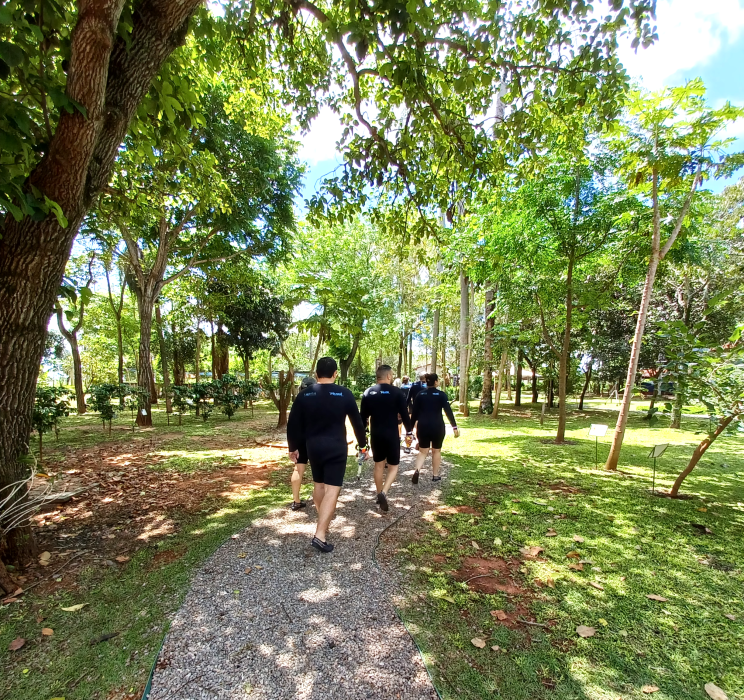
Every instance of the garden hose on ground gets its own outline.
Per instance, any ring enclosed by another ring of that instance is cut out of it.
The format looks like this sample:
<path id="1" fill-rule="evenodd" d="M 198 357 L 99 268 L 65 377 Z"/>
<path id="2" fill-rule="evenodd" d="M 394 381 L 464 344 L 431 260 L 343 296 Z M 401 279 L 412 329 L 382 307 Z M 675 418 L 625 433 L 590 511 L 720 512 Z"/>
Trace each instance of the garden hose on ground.
<path id="1" fill-rule="evenodd" d="M 393 608 L 398 618 L 413 642 L 420 656 L 429 677 L 432 685 L 439 699 L 443 700 L 443 697 L 428 666 L 425 661 L 423 652 L 417 641 L 397 608 L 391 601 Z M 382 530 L 378 534 L 372 552 L 372 560 L 380 572 L 384 575 L 384 572 L 376 558 L 376 552 L 379 545 L 381 536 L 390 528 L 408 516 L 417 506 L 413 505 L 407 511 L 390 523 Z"/>
<path id="2" fill-rule="evenodd" d="M 163 648 L 167 633 L 164 636 L 157 654 L 153 662 L 146 686 L 143 692 L 142 700 L 148 700 L 157 663 Z"/>

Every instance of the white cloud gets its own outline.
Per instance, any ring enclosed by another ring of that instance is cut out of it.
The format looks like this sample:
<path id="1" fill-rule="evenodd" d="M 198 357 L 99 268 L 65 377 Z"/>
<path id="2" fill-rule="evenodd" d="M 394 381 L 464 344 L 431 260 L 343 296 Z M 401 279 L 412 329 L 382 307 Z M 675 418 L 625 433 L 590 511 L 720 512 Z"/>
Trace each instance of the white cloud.
<path id="1" fill-rule="evenodd" d="M 660 0 L 657 6 L 657 23 L 659 40 L 648 49 L 639 49 L 636 54 L 628 44 L 621 47 L 620 54 L 621 60 L 632 77 L 640 80 L 644 87 L 651 90 L 657 90 L 665 86 L 669 78 L 681 70 L 687 70 L 706 63 L 726 44 L 736 41 L 744 29 L 744 4 L 739 0 L 709 0 L 705 3 L 698 0 Z"/>
<path id="2" fill-rule="evenodd" d="M 337 115 L 328 107 L 322 107 L 318 116 L 311 124 L 310 130 L 305 134 L 300 134 L 301 146 L 298 156 L 312 167 L 323 161 L 335 159 L 337 154 L 336 144 L 340 139 L 343 131 L 343 127 L 340 122 Z"/>

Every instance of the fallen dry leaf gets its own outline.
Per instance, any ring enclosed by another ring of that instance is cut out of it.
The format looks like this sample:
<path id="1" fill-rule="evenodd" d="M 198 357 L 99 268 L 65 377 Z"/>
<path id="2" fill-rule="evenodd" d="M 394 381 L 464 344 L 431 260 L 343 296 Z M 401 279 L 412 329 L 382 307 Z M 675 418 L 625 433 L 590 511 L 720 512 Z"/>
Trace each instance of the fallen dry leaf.
<path id="1" fill-rule="evenodd" d="M 513 510 L 512 509 L 511 514 L 516 515 L 518 515 L 518 511 Z"/>
<path id="2" fill-rule="evenodd" d="M 474 541 L 471 541 L 471 544 L 474 549 L 479 550 L 480 548 L 478 544 Z"/>
<path id="3" fill-rule="evenodd" d="M 25 639 L 18 637 L 11 642 L 8 647 L 10 651 L 15 651 L 21 649 L 25 644 Z"/>
<path id="4" fill-rule="evenodd" d="M 737 617 L 732 614 L 725 614 L 724 616 L 730 620 L 735 621 Z"/>
<path id="5" fill-rule="evenodd" d="M 87 603 L 80 603 L 82 604 L 78 604 L 68 607 L 64 607 L 60 608 L 64 611 L 71 612 L 76 612 L 80 610 L 87 605 L 89 604 Z"/>
<path id="6" fill-rule="evenodd" d="M 596 629 L 592 627 L 580 625 L 576 627 L 576 631 L 579 636 L 583 638 L 586 638 L 594 636 L 596 632 Z"/>
<path id="7" fill-rule="evenodd" d="M 603 586 L 601 584 L 594 582 L 589 582 L 589 585 L 599 590 L 604 590 Z"/>
<path id="8" fill-rule="evenodd" d="M 583 564 L 579 563 L 573 563 L 569 564 L 569 569 L 575 570 L 578 571 L 582 571 L 584 567 L 583 568 Z"/>
<path id="9" fill-rule="evenodd" d="M 39 560 L 42 561 L 49 561 L 51 558 L 51 553 L 48 551 L 43 551 L 39 556 Z"/>
<path id="10" fill-rule="evenodd" d="M 502 621 L 508 618 L 507 614 L 504 611 L 500 610 L 495 610 L 490 612 L 491 615 L 495 617 L 499 620 Z"/>
<path id="11" fill-rule="evenodd" d="M 493 645 L 491 648 L 492 650 L 496 652 L 499 651 L 500 647 L 497 645 Z"/>
<path id="12" fill-rule="evenodd" d="M 130 557 L 125 555 L 120 555 L 115 558 L 117 562 L 122 563 L 124 563 L 130 560 Z"/>
<path id="13" fill-rule="evenodd" d="M 247 554 L 244 552 L 242 552 L 237 555 L 237 557 L 242 559 L 246 558 Z"/>
<path id="14" fill-rule="evenodd" d="M 576 551 L 571 551 L 566 555 L 568 559 L 569 558 L 580 559 L 581 557 L 580 553 Z"/>
<path id="15" fill-rule="evenodd" d="M 471 638 L 471 643 L 478 648 L 483 649 L 486 645 L 486 641 L 480 638 L 473 638 L 472 640 Z"/>
<path id="16" fill-rule="evenodd" d="M 659 691 L 659 687 L 654 685 L 646 685 L 641 688 L 643 693 L 647 694 L 651 694 L 656 692 Z"/>
<path id="17" fill-rule="evenodd" d="M 523 547 L 519 550 L 524 556 L 529 557 L 536 557 L 543 551 L 544 551 L 542 547 L 538 546 L 532 546 L 528 547 Z"/>
<path id="18" fill-rule="evenodd" d="M 705 691 L 712 700 L 728 700 L 728 698 L 724 691 L 713 683 L 707 683 L 704 687 Z"/>
<path id="19" fill-rule="evenodd" d="M 245 569 L 245 573 L 247 574 L 250 574 L 252 570 L 250 567 L 248 567 Z"/>
<path id="20" fill-rule="evenodd" d="M 547 586 L 551 588 L 555 588 L 555 582 L 553 578 L 548 577 L 545 582 Z"/>
<path id="21" fill-rule="evenodd" d="M 650 594 L 646 595 L 647 598 L 655 601 L 664 602 L 668 602 L 668 599 L 664 597 L 660 596 L 656 594 Z"/>
<path id="22" fill-rule="evenodd" d="M 552 537 L 557 536 L 558 533 L 553 529 L 551 528 L 546 532 L 546 536 L 548 537 Z"/>
<path id="23" fill-rule="evenodd" d="M 578 543 L 582 543 L 585 541 L 584 537 L 583 537 L 579 535 L 573 535 L 573 540 Z"/>
<path id="24" fill-rule="evenodd" d="M 43 636 L 53 636 L 54 632 L 52 628 L 42 628 L 41 632 Z"/>
<path id="25" fill-rule="evenodd" d="M 3 604 L 11 604 L 9 603 L 17 602 L 19 599 L 15 597 L 9 597 L 0 601 Z"/>

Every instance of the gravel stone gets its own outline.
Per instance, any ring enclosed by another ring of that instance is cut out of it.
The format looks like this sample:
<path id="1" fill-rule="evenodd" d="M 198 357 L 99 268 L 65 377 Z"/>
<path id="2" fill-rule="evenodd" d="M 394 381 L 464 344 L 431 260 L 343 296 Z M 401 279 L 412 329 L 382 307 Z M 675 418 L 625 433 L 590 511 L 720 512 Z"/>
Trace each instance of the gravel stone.
<path id="1" fill-rule="evenodd" d="M 378 569 L 371 556 L 378 533 L 419 504 L 430 507 L 438 502 L 442 482 L 432 483 L 428 459 L 418 486 L 410 483 L 413 455 L 402 454 L 399 477 L 388 495 L 391 510 L 384 515 L 376 505 L 371 461 L 366 463 L 362 480 L 356 481 L 356 468 L 349 468 L 328 538 L 337 548 L 330 554 L 319 553 L 309 545 L 315 529 L 316 511 L 312 505 L 296 513 L 286 508 L 274 509 L 234 539 L 229 539 L 195 576 L 185 602 L 173 621 L 157 665 L 149 700 L 202 700 L 365 699 L 436 700 L 437 696 L 418 651 L 395 612 L 391 600 L 397 592 L 396 582 Z M 445 477 L 449 466 L 443 463 Z"/>

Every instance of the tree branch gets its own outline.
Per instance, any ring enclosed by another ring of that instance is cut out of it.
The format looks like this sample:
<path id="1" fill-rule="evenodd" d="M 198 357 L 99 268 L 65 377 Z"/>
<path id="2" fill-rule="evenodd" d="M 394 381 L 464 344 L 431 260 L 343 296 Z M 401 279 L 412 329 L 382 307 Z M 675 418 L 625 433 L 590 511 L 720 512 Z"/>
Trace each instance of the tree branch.
<path id="1" fill-rule="evenodd" d="M 544 339 L 551 350 L 558 359 L 562 356 L 555 346 L 548 332 L 545 321 L 542 305 L 538 294 L 536 292 L 535 296 L 539 309 L 542 332 Z"/>
<path id="2" fill-rule="evenodd" d="M 676 222 L 672 233 L 660 252 L 659 261 L 663 260 L 673 245 L 681 229 L 684 219 L 688 212 L 691 205 L 693 196 L 700 181 L 701 175 L 702 162 L 699 162 L 692 184 Z"/>

